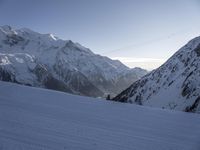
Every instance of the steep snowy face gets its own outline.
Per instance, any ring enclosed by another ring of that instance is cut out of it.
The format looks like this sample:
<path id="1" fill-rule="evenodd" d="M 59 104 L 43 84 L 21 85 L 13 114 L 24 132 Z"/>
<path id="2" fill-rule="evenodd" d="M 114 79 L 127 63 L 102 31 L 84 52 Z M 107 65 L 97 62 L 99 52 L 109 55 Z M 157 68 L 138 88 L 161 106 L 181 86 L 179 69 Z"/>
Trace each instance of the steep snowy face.
<path id="1" fill-rule="evenodd" d="M 50 89 L 58 90 L 66 92 L 75 93 L 72 89 L 71 89 L 63 82 L 55 77 L 54 76 L 49 70 L 47 66 L 44 65 L 36 62 L 38 61 L 32 56 L 28 54 L 24 53 L 13 53 L 11 54 L 0 54 L 0 80 L 5 81 L 17 83 L 30 86 L 42 87 Z"/>
<path id="2" fill-rule="evenodd" d="M 51 34 L 41 34 L 26 28 L 16 30 L 9 26 L 2 26 L 0 29 L 0 54 L 1 52 L 0 60 L 2 63 L 0 64 L 1 72 L 1 80 L 5 80 L 5 73 L 13 78 L 9 81 L 33 86 L 49 87 L 53 88 L 52 82 L 59 82 L 58 90 L 66 91 L 77 94 L 97 97 L 100 96 L 104 96 L 108 94 L 114 95 L 120 92 L 120 90 L 129 86 L 131 82 L 135 81 L 145 74 L 145 70 L 141 75 L 138 71 L 134 71 L 122 64 L 121 62 L 109 59 L 109 58 L 94 54 L 91 50 L 69 40 L 65 41 L 58 38 Z M 34 64 L 35 68 L 30 68 L 29 63 Z M 48 78 L 48 86 L 45 83 Z"/>
<path id="3" fill-rule="evenodd" d="M 158 107 L 170 109 L 186 111 L 193 112 L 200 112 L 200 36 L 191 41 L 183 47 L 177 52 L 164 64 L 162 66 L 143 77 L 139 80 L 133 83 L 130 87 L 114 98 L 114 100 L 124 102 L 136 103 L 141 105 L 145 105 L 154 107 Z"/>
<path id="4" fill-rule="evenodd" d="M 23 84 L 31 85 L 35 84 L 32 82 L 37 80 L 32 80 L 37 78 L 36 77 L 35 75 L 31 73 L 37 65 L 35 62 L 33 57 L 27 54 L 19 53 L 16 54 L 0 54 L 0 67 L 1 77 L 0 75 L 1 80 L 9 81 L 9 80 L 13 82 L 19 82 Z M 15 69 L 18 68 L 20 69 Z"/>

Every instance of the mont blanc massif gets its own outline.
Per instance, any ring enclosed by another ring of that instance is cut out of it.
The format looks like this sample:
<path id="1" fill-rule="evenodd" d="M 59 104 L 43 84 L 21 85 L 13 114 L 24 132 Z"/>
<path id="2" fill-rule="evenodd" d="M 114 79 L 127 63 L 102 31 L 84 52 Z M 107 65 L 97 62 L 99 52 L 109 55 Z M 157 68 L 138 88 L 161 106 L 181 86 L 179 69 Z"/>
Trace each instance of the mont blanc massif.
<path id="1" fill-rule="evenodd" d="M 8 25 L 0 27 L 0 79 L 4 81 L 8 81 L 30 86 L 47 88 L 85 96 L 100 97 L 104 97 L 109 94 L 114 96 L 126 88 L 132 83 L 147 73 L 146 69 L 136 68 L 131 69 L 124 65 L 119 60 L 112 60 L 107 57 L 105 57 L 95 54 L 89 49 L 82 46 L 78 43 L 75 43 L 70 40 L 62 40 L 51 34 L 41 34 L 26 28 L 16 30 Z"/>
<path id="2" fill-rule="evenodd" d="M 0 79 L 3 81 L 7 81 L 29 86 L 47 88 L 74 94 L 93 97 L 100 97 L 105 98 L 108 94 L 112 96 L 113 101 L 132 103 L 146 106 L 190 112 L 200 112 L 200 82 L 199 78 L 200 74 L 200 37 L 196 37 L 179 50 L 160 67 L 150 72 L 140 68 L 129 68 L 117 60 L 113 60 L 107 57 L 101 56 L 93 53 L 90 49 L 86 48 L 78 43 L 75 43 L 70 40 L 63 40 L 51 34 L 41 34 L 26 28 L 19 29 L 15 29 L 9 26 L 2 26 L 0 29 Z"/>

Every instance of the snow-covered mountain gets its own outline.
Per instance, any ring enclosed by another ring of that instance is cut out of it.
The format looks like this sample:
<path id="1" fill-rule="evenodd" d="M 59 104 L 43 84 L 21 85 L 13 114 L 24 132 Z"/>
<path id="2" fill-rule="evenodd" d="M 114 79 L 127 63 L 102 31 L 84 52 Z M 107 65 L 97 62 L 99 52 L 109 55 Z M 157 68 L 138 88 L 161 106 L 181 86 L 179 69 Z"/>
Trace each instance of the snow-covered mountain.
<path id="1" fill-rule="evenodd" d="M 132 83 L 148 72 L 137 68 L 131 69 L 127 67 L 117 60 L 113 60 L 93 53 L 91 50 L 69 40 L 62 40 L 51 34 L 41 34 L 26 28 L 20 29 L 15 29 L 9 26 L 2 26 L 0 29 L 0 79 L 4 81 L 8 81 L 32 86 L 48 88 L 82 95 L 97 97 L 101 97 L 109 94 L 114 95 L 122 91 L 120 90 L 126 88 Z"/>
<path id="2" fill-rule="evenodd" d="M 3 150 L 199 150 L 200 146 L 200 132 L 200 115 L 189 113 L 180 112 L 151 108 L 128 104 L 124 104 L 92 98 L 68 94 L 61 92 L 25 86 L 0 81 L 0 149 Z"/>
<path id="3" fill-rule="evenodd" d="M 113 99 L 113 100 L 117 101 L 135 103 L 142 105 L 178 110 L 193 112 L 200 112 L 200 36 L 191 41 L 179 50 L 165 63 L 162 66 L 146 75 L 139 80 L 135 82 L 127 89 Z"/>

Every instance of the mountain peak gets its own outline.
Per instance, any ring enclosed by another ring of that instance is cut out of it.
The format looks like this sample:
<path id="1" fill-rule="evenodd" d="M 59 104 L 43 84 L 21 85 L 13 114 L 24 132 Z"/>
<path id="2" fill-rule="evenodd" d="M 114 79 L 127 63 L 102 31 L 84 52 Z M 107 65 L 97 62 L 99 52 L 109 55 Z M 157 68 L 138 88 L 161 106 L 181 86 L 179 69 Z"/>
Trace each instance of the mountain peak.
<path id="1" fill-rule="evenodd" d="M 49 36 L 49 37 L 56 41 L 57 40 L 59 39 L 56 37 L 51 33 L 47 35 Z"/>
<path id="2" fill-rule="evenodd" d="M 44 34 L 38 33 L 27 28 L 23 28 L 15 30 L 10 27 L 3 27 L 10 32 L 7 32 L 2 30 L 4 34 L 1 34 L 0 46 L 0 52 L 7 55 L 0 55 L 0 74 L 0 79 L 13 82 L 35 86 L 44 87 L 87 96 L 102 96 L 106 93 L 114 95 L 124 88 L 129 86 L 131 82 L 135 81 L 141 77 L 141 74 L 137 75 L 137 72 L 132 71 L 120 62 L 112 60 L 106 57 L 95 54 L 89 49 L 81 45 L 70 40 L 65 40 L 59 39 L 52 34 Z M 22 55 L 16 55 L 16 53 L 20 53 Z M 5 77 L 1 77 L 2 73 Z"/>

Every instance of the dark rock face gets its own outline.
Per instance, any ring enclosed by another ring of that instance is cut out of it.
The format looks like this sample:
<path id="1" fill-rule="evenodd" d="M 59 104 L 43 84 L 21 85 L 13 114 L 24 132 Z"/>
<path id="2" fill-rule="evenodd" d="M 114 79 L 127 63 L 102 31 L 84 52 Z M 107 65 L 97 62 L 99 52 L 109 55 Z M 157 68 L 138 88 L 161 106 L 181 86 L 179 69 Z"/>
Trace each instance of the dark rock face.
<path id="1" fill-rule="evenodd" d="M 194 51 L 196 52 L 198 57 L 200 56 L 200 43 L 195 49 Z"/>
<path id="2" fill-rule="evenodd" d="M 185 112 L 196 112 L 197 110 L 197 108 L 200 104 L 200 98 L 199 96 L 191 106 L 187 106 L 185 110 Z"/>
<path id="3" fill-rule="evenodd" d="M 58 90 L 56 91 L 61 91 L 70 93 L 74 92 L 70 90 L 72 89 L 69 89 L 67 85 L 63 83 L 63 82 L 56 79 L 50 75 L 48 76 L 47 76 L 43 82 L 43 83 L 45 87 L 45 88 L 49 89 Z"/>
<path id="4" fill-rule="evenodd" d="M 20 42 L 24 41 L 24 39 L 22 37 L 15 34 L 11 34 L 13 35 L 9 35 L 5 36 L 7 37 L 4 41 L 4 43 L 9 45 L 12 46 L 16 45 Z"/>
<path id="5" fill-rule="evenodd" d="M 185 85 L 182 91 L 182 96 L 184 97 L 191 94 L 192 90 L 190 86 L 189 88 L 189 85 Z"/>
<path id="6" fill-rule="evenodd" d="M 0 79 L 1 81 L 14 82 L 15 81 L 14 76 L 13 76 L 8 72 L 1 68 L 0 69 Z"/>

